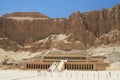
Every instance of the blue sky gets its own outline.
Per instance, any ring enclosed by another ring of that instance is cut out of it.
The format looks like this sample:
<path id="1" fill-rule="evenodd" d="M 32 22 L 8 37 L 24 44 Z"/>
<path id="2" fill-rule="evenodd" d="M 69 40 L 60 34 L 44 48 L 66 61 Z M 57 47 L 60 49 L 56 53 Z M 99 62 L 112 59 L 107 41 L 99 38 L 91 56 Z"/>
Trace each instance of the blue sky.
<path id="1" fill-rule="evenodd" d="M 53 18 L 59 17 L 58 18 L 66 17 L 70 16 L 73 12 L 79 11 L 81 12 L 85 12 L 93 10 L 99 10 L 103 8 L 110 8 L 120 3 L 120 0 L 0 0 L 0 16 L 7 13 L 18 12 L 39 12 L 47 15 Z"/>

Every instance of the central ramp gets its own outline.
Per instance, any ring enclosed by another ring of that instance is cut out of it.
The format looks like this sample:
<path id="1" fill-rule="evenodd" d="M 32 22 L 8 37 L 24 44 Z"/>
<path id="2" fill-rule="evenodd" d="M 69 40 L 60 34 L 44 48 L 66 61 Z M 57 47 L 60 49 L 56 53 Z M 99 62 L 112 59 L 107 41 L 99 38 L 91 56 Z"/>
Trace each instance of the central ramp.
<path id="1" fill-rule="evenodd" d="M 49 67 L 48 71 L 51 72 L 58 72 L 62 71 L 64 64 L 65 60 L 61 60 L 60 62 L 53 62 L 53 64 Z"/>

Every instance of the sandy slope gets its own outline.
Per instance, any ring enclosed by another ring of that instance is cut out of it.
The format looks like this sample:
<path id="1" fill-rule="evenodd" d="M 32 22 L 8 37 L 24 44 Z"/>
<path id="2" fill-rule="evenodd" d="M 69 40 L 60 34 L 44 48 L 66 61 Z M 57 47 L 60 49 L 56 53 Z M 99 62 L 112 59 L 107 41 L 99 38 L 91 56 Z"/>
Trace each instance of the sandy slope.
<path id="1" fill-rule="evenodd" d="M 120 46 L 100 46 L 100 47 L 88 49 L 89 50 L 79 50 L 65 51 L 60 50 L 56 49 L 46 50 L 38 52 L 33 53 L 29 52 L 17 51 L 18 52 L 9 51 L 5 51 L 2 49 L 0 49 L 0 63 L 2 62 L 7 58 L 18 61 L 22 61 L 20 60 L 25 59 L 34 58 L 41 55 L 42 54 L 47 54 L 48 52 L 53 53 L 57 53 L 55 54 L 60 53 L 65 53 L 65 54 L 69 53 L 67 54 L 72 53 L 78 53 L 82 54 L 87 53 L 92 55 L 93 56 L 100 56 L 98 55 L 102 56 L 106 56 L 108 58 L 104 61 L 112 63 L 109 65 L 111 66 L 106 69 L 109 70 L 117 70 L 119 69 L 120 71 L 120 66 L 119 68 L 120 64 Z"/>

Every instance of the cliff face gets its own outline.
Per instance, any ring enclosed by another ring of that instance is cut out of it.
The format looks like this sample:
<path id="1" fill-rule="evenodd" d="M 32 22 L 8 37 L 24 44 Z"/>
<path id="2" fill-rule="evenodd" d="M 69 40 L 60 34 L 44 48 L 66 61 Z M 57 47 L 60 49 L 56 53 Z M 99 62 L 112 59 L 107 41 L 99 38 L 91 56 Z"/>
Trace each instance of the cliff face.
<path id="1" fill-rule="evenodd" d="M 40 14 L 38 15 L 38 12 L 37 14 L 35 13 L 12 13 L 14 14 L 5 15 L 1 18 L 0 19 L 0 33 L 4 36 L 5 36 L 21 45 L 24 45 L 25 40 L 32 37 L 33 38 L 33 42 L 34 41 L 38 40 L 43 39 L 52 34 L 57 34 L 66 32 L 65 31 L 65 27 L 64 22 L 65 24 L 65 19 L 50 19 L 50 18 Z M 37 15 L 38 17 L 36 18 Z"/>
<path id="2" fill-rule="evenodd" d="M 55 41 L 48 39 L 48 43 L 44 43 L 44 48 L 48 49 L 48 47 L 51 48 L 55 45 L 54 47 L 61 49 L 65 48 L 70 49 L 84 49 L 91 46 L 95 46 L 99 44 L 109 44 L 114 43 L 114 44 L 120 40 L 119 32 L 120 30 L 120 5 L 118 5 L 110 9 L 103 9 L 100 11 L 94 11 L 83 13 L 78 12 L 74 13 L 67 19 L 63 18 L 59 19 L 52 19 L 49 17 L 45 15 L 35 12 L 16 12 L 11 14 L 7 14 L 1 17 L 0 18 L 0 37 L 6 37 L 17 44 L 24 46 L 25 45 L 32 45 L 39 40 L 45 39 L 51 35 L 58 34 L 64 34 L 68 36 L 65 40 L 70 43 L 66 43 L 65 41 Z M 115 37 L 117 33 L 118 34 L 117 38 L 115 38 L 113 38 L 117 40 L 110 40 L 113 39 L 109 36 L 106 38 L 105 34 L 114 36 Z M 43 45 L 43 42 L 41 42 L 40 44 L 39 42 L 39 47 L 37 47 L 37 49 L 41 49 L 41 45 Z M 79 41 L 79 45 L 78 43 Z"/>

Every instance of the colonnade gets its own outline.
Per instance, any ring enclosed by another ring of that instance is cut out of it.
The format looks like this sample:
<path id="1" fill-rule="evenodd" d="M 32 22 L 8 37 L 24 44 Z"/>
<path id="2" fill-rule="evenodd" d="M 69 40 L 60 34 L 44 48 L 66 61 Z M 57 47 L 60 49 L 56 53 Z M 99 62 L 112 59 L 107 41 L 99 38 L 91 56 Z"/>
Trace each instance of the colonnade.
<path id="1" fill-rule="evenodd" d="M 26 69 L 48 69 L 51 65 L 52 64 L 26 64 Z"/>
<path id="2" fill-rule="evenodd" d="M 73 70 L 94 70 L 94 64 L 67 64 L 65 62 L 64 66 L 64 69 Z M 29 69 L 47 69 L 52 65 L 50 64 L 26 64 L 26 67 L 24 68 Z"/>
<path id="3" fill-rule="evenodd" d="M 93 70 L 94 69 L 94 65 L 92 64 L 65 64 L 65 69 L 72 70 Z"/>
<path id="4" fill-rule="evenodd" d="M 65 56 L 67 57 L 63 56 L 59 57 L 61 56 L 45 56 L 44 59 L 61 59 L 65 60 L 74 59 L 85 60 L 87 58 L 85 57 L 69 57 Z"/>

